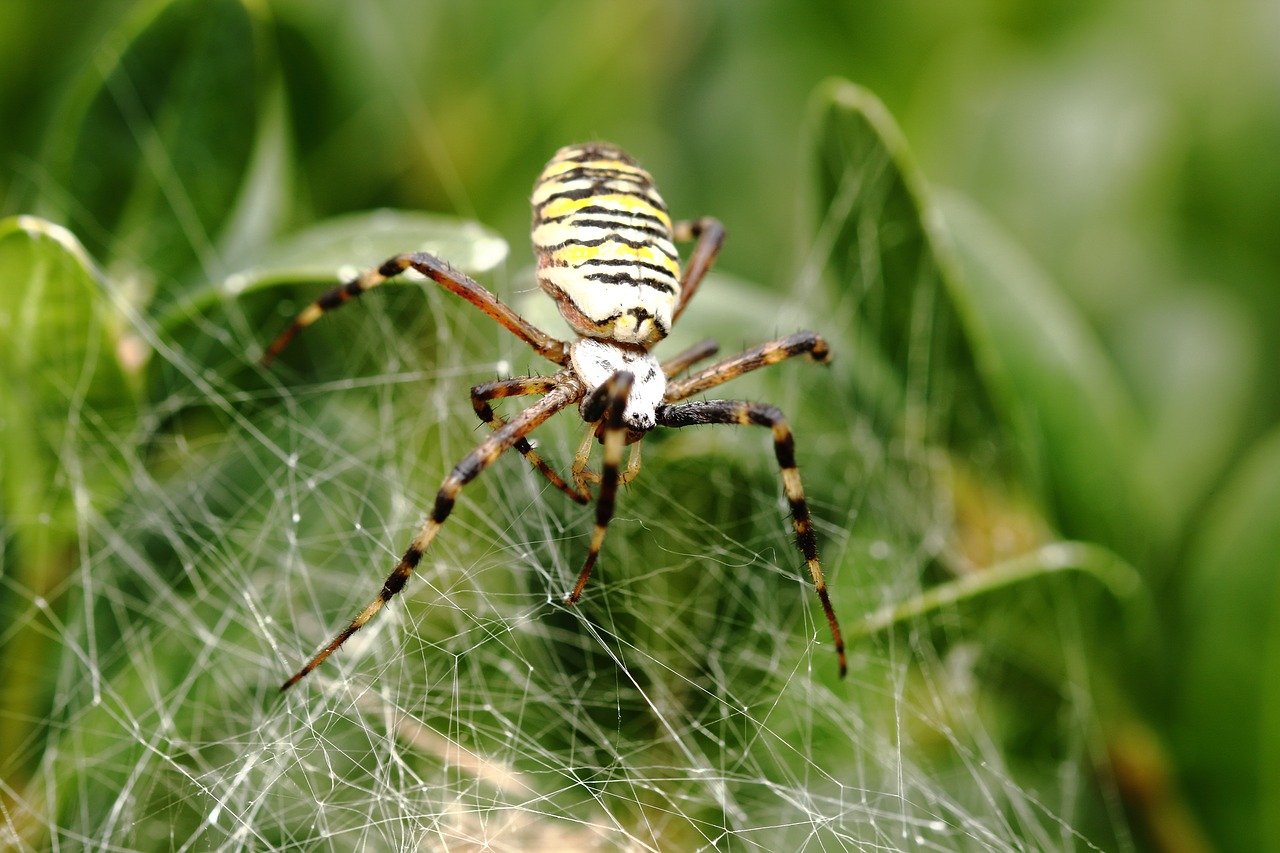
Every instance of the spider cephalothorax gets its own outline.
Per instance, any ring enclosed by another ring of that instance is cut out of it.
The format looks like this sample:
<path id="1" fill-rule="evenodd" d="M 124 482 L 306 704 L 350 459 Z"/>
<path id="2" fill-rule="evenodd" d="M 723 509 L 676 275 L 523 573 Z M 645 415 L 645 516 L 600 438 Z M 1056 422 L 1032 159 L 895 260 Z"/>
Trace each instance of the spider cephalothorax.
<path id="1" fill-rule="evenodd" d="M 725 423 L 769 427 L 799 547 L 805 558 L 832 633 L 842 675 L 847 671 L 843 642 L 820 567 L 810 514 L 796 466 L 794 440 L 782 412 L 770 405 L 730 400 L 685 401 L 742 374 L 803 353 L 822 363 L 830 358 L 825 340 L 810 332 L 800 332 L 763 344 L 677 379 L 687 368 L 719 351 L 714 341 L 705 341 L 661 363 L 649 350 L 666 336 L 700 284 L 724 241 L 724 228 L 712 217 L 673 224 L 649 174 L 617 146 L 596 143 L 560 149 L 539 176 L 533 191 L 533 238 L 539 282 L 579 337 L 569 343 L 556 340 L 531 324 L 476 282 L 425 252 L 400 255 L 327 293 L 301 313 L 265 350 L 263 364 L 271 363 L 299 331 L 332 309 L 411 267 L 471 303 L 562 369 L 553 375 L 499 380 L 471 388 L 472 409 L 494 432 L 453 468 L 439 489 L 430 515 L 374 599 L 352 622 L 281 687 L 287 689 L 324 661 L 403 587 L 449 514 L 461 489 L 508 449 L 515 448 L 554 486 L 579 503 L 591 502 L 591 483 L 598 483 L 595 526 L 582 570 L 566 604 L 576 603 L 598 558 L 613 511 L 618 485 L 636 474 L 639 458 L 635 450 L 626 471 L 621 471 L 623 448 L 655 428 Z M 546 419 L 575 403 L 588 427 L 567 481 L 537 455 L 526 437 Z M 542 394 L 542 398 L 506 422 L 496 415 L 490 403 L 497 398 Z M 696 240 L 696 245 L 682 273 L 674 243 Z M 601 472 L 586 469 L 593 443 L 603 445 Z"/>

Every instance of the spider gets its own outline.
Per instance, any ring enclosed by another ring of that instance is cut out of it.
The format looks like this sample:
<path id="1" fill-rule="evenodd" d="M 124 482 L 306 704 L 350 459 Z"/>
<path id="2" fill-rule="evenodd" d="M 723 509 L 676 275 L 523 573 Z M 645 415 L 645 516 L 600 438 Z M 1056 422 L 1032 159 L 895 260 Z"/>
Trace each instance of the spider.
<path id="1" fill-rule="evenodd" d="M 831 358 L 825 339 L 809 331 L 789 334 L 676 379 L 679 374 L 719 351 L 716 342 L 708 339 L 660 363 L 651 352 L 683 312 L 717 255 L 726 235 L 722 224 L 710 217 L 673 224 L 649 174 L 622 149 L 602 142 L 561 148 L 534 184 L 532 237 L 540 287 L 551 296 L 577 336 L 571 343 L 560 341 L 539 330 L 475 281 L 428 253 L 401 254 L 331 290 L 305 309 L 265 350 L 261 363 L 268 366 L 303 328 L 364 292 L 411 268 L 471 303 L 561 369 L 551 376 L 501 379 L 471 388 L 472 409 L 493 432 L 452 468 L 439 489 L 429 516 L 372 602 L 280 688 L 286 691 L 318 666 L 400 592 L 452 510 L 460 491 L 513 446 L 556 488 L 581 505 L 591 502 L 591 483 L 599 483 L 593 532 L 580 576 L 564 604 L 576 604 L 597 561 L 614 511 L 617 489 L 639 471 L 638 442 L 655 426 L 678 428 L 703 424 L 756 425 L 770 429 L 799 549 L 805 559 L 832 634 L 842 678 L 848 669 L 840 629 L 825 586 L 809 510 L 796 466 L 793 435 L 781 411 L 772 405 L 732 400 L 684 401 L 748 372 L 802 354 L 824 364 Z M 526 436 L 550 417 L 576 403 L 587 428 L 567 482 L 535 453 Z M 498 416 L 490 405 L 495 399 L 543 395 L 509 421 Z M 682 276 L 674 242 L 697 241 Z M 595 442 L 603 446 L 600 472 L 586 469 Z M 634 445 L 626 471 L 621 470 L 624 446 Z"/>

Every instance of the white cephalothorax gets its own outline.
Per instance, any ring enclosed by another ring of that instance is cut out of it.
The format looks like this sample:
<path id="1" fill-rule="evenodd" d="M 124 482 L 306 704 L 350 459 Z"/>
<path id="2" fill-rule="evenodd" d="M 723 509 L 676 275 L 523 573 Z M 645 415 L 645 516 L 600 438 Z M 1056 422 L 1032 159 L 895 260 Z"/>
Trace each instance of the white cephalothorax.
<path id="1" fill-rule="evenodd" d="M 592 338 L 580 338 L 570 346 L 570 360 L 573 369 L 591 392 L 620 371 L 630 372 L 635 378 L 628 397 L 624 418 L 628 428 L 641 432 L 648 431 L 656 425 L 656 408 L 663 400 L 667 385 L 666 378 L 657 359 L 647 351 L 633 347 L 625 347 Z"/>

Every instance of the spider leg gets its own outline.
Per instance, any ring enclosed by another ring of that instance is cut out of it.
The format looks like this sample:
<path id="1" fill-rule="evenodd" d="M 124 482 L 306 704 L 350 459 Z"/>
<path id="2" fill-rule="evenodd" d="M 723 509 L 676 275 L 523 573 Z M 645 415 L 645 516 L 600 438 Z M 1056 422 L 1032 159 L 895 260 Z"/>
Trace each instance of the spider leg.
<path id="1" fill-rule="evenodd" d="M 661 366 L 663 373 L 668 379 L 688 368 L 693 364 L 716 354 L 719 349 L 718 343 L 712 339 L 706 339 L 694 345 L 663 362 Z"/>
<path id="2" fill-rule="evenodd" d="M 539 354 L 560 365 L 567 363 L 568 349 L 566 344 L 551 337 L 534 326 L 474 280 L 435 257 L 425 253 L 405 253 L 397 256 L 345 283 L 330 290 L 301 312 L 289 326 L 274 339 L 264 352 L 261 362 L 266 367 L 282 352 L 299 332 L 329 311 L 339 307 L 352 299 L 402 273 L 411 267 L 471 303 L 534 349 Z"/>
<path id="3" fill-rule="evenodd" d="M 620 370 L 588 395 L 582 405 L 582 418 L 590 424 L 603 419 L 603 459 L 599 493 L 596 505 L 596 519 L 588 554 L 574 590 L 565 601 L 566 606 L 578 601 L 600 553 L 608 526 L 613 516 L 622 452 L 626 442 L 627 430 L 624 416 L 629 394 L 634 381 L 633 374 Z"/>
<path id="4" fill-rule="evenodd" d="M 685 267 L 679 299 L 673 311 L 672 322 L 674 324 L 697 289 L 722 247 L 726 234 L 724 227 L 719 221 L 711 217 L 704 217 L 697 220 L 676 222 L 673 228 L 674 237 L 677 242 L 686 242 L 693 239 L 698 240 Z"/>
<path id="5" fill-rule="evenodd" d="M 588 424 L 582 440 L 576 453 L 572 469 L 572 475 L 576 488 L 585 493 L 589 493 L 589 482 L 600 482 L 600 477 L 587 469 L 592 449 L 596 441 L 596 429 L 594 424 Z"/>
<path id="6" fill-rule="evenodd" d="M 548 377 L 531 377 L 500 380 L 475 386 L 471 390 L 471 399 L 473 408 L 480 419 L 497 432 L 507 423 L 494 412 L 488 401 L 495 399 L 541 393 L 548 393 L 555 385 L 555 379 Z M 525 437 L 520 437 L 513 446 L 552 484 L 579 504 L 588 504 L 591 495 L 584 488 L 571 486 L 546 463 L 539 456 Z"/>
<path id="7" fill-rule="evenodd" d="M 715 387 L 744 374 L 798 355 L 807 354 L 816 362 L 827 363 L 830 359 L 830 351 L 824 339 L 816 333 L 801 331 L 755 347 L 704 368 L 685 378 L 670 383 L 663 399 L 669 403 L 677 402 Z"/>
<path id="8" fill-rule="evenodd" d="M 385 582 L 378 596 L 342 631 L 281 687 L 281 693 L 294 685 L 319 665 L 367 622 L 392 598 L 402 590 L 427 548 L 450 513 L 462 488 L 481 473 L 516 442 L 557 412 L 580 399 L 585 391 L 580 383 L 568 376 L 559 383 L 543 398 L 526 409 L 491 435 L 454 466 L 437 493 L 433 508 L 427 520 Z"/>
<path id="9" fill-rule="evenodd" d="M 638 473 L 641 466 L 641 449 L 642 445 L 640 442 L 632 443 L 628 456 L 627 468 L 619 473 L 618 485 L 627 485 Z"/>
<path id="10" fill-rule="evenodd" d="M 794 439 L 782 412 L 774 406 L 740 401 L 714 400 L 659 406 L 657 410 L 658 425 L 677 428 L 701 424 L 731 424 L 770 427 L 785 494 L 789 502 L 798 546 L 806 561 L 831 631 L 839 661 L 840 676 L 845 677 L 847 666 L 844 644 L 838 622 L 830 601 L 819 559 L 810 513 L 796 465 Z"/>
<path id="11" fill-rule="evenodd" d="M 591 451 L 596 442 L 596 430 L 593 424 L 587 430 L 576 454 L 572 470 L 572 475 L 576 488 L 585 495 L 591 494 L 586 483 L 600 483 L 602 475 L 587 468 Z M 630 482 L 639 472 L 641 465 L 641 451 L 642 443 L 636 442 L 631 445 L 626 469 L 619 474 L 618 485 L 624 485 Z"/>

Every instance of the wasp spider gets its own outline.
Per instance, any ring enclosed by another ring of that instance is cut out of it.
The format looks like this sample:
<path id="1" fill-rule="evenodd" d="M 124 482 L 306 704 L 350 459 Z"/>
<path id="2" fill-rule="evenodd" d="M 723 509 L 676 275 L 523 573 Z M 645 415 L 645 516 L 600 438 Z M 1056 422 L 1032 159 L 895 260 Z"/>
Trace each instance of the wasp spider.
<path id="1" fill-rule="evenodd" d="M 781 411 L 772 405 L 728 400 L 683 401 L 748 372 L 802 354 L 824 364 L 831 357 L 824 339 L 811 332 L 798 332 L 761 345 L 680 378 L 674 377 L 719 350 L 715 341 L 705 341 L 661 363 L 651 352 L 682 314 L 719 251 L 726 232 L 713 217 L 673 224 L 649 174 L 619 147 L 598 143 L 563 148 L 552 158 L 533 187 L 533 239 L 540 287 L 553 298 L 577 337 L 564 343 L 539 330 L 475 281 L 425 252 L 399 255 L 327 293 L 307 308 L 266 348 L 262 361 L 268 365 L 301 330 L 329 311 L 411 267 L 474 305 L 561 369 L 549 376 L 497 380 L 471 388 L 473 411 L 494 431 L 452 469 L 439 489 L 431 513 L 372 602 L 280 688 L 286 690 L 311 672 L 400 592 L 452 510 L 461 490 L 508 449 L 515 448 L 556 488 L 583 505 L 591 501 L 591 483 L 598 483 L 594 529 L 583 567 L 566 604 L 576 603 L 597 561 L 614 508 L 617 488 L 638 470 L 637 446 L 626 470 L 621 470 L 623 450 L 658 426 L 676 428 L 702 424 L 752 425 L 770 429 L 799 549 L 804 556 L 832 634 L 842 677 L 847 666 L 840 630 L 825 587 L 809 510 L 796 466 L 792 433 Z M 548 418 L 575 403 L 588 427 L 567 482 L 536 454 L 526 437 Z M 507 421 L 494 413 L 492 400 L 540 394 L 542 398 Z M 683 275 L 674 243 L 697 240 Z M 593 442 L 604 445 L 601 472 L 586 470 Z"/>

